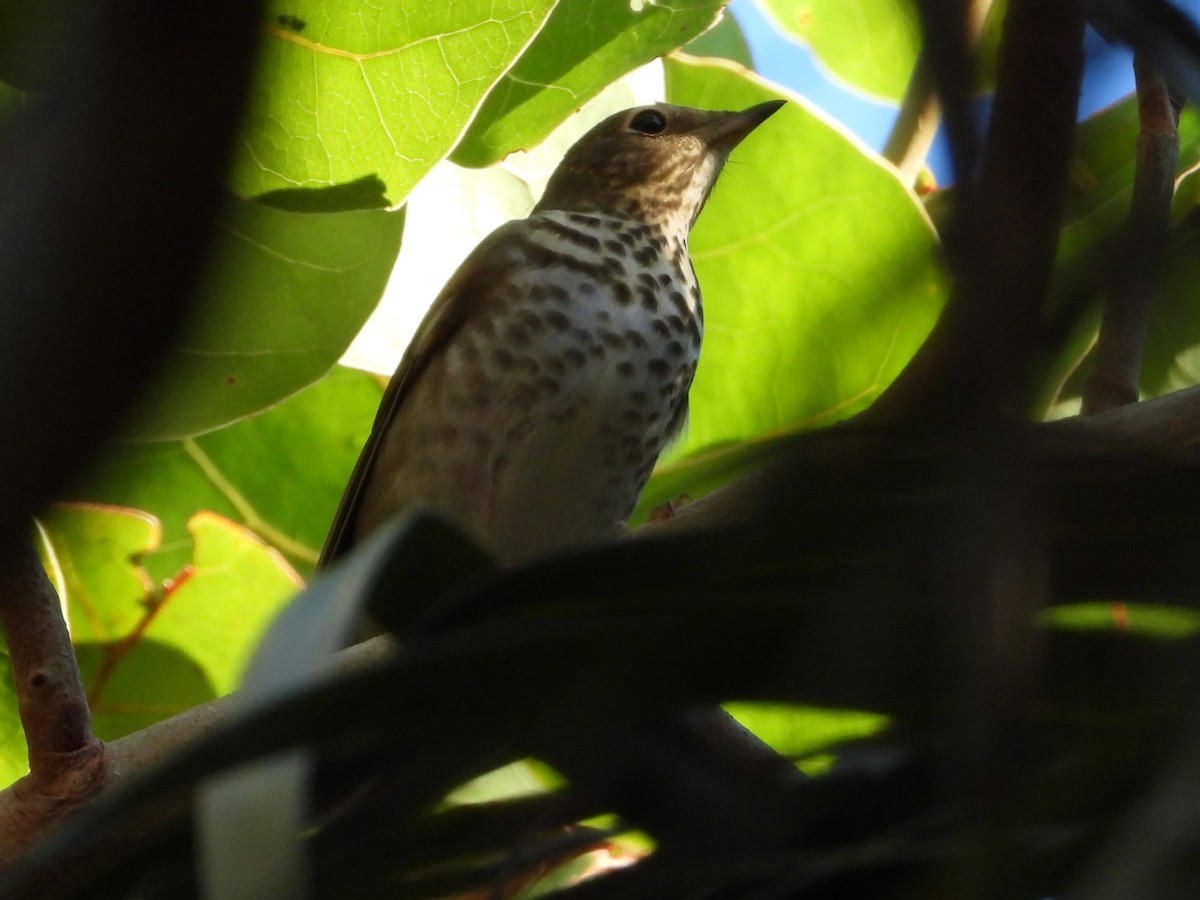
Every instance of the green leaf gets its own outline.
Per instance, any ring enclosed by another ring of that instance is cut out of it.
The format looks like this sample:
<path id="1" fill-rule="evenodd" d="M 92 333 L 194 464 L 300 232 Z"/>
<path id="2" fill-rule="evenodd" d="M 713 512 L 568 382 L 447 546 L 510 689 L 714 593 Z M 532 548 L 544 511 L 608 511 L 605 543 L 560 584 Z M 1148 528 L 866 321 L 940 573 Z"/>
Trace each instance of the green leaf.
<path id="1" fill-rule="evenodd" d="M 198 513 L 187 524 L 195 548 L 189 563 L 161 592 L 136 559 L 157 546 L 161 532 L 156 519 L 140 511 L 96 505 L 74 504 L 53 508 L 42 521 L 52 568 L 58 578 L 92 711 L 95 734 L 104 739 L 115 738 L 230 691 L 271 617 L 302 582 L 279 556 L 246 529 L 211 513 Z"/>
<path id="2" fill-rule="evenodd" d="M 1150 638 L 1171 639 L 1189 638 L 1200 632 L 1200 612 L 1188 608 L 1136 603 L 1110 603 L 1097 602 L 1054 606 L 1047 609 L 1039 617 L 1041 622 L 1049 627 L 1083 631 L 1112 631 L 1142 635 Z"/>
<path id="3" fill-rule="evenodd" d="M 423 0 L 371 3 L 354 0 L 278 0 L 270 4 L 259 66 L 260 76 L 243 130 L 240 151 L 233 168 L 232 185 L 237 193 L 249 197 L 285 188 L 339 185 L 372 176 L 380 181 L 391 204 L 399 204 L 419 179 L 453 147 L 485 96 L 540 29 L 556 0 L 456 0 L 452 3 L 430 3 Z"/>
<path id="4" fill-rule="evenodd" d="M 147 398 L 129 436 L 139 439 L 170 440 L 207 432 L 263 410 L 320 378 L 338 359 L 380 299 L 398 251 L 404 215 L 378 210 L 312 214 L 285 211 L 253 202 L 234 202 L 218 229 L 216 254 L 194 321 L 169 354 L 164 374 L 153 395 Z"/>
<path id="5" fill-rule="evenodd" d="M 724 58 L 744 66 L 749 69 L 754 68 L 750 49 L 740 26 L 735 18 L 725 10 L 713 26 L 683 47 L 684 52 L 694 56 Z"/>
<path id="6" fill-rule="evenodd" d="M 890 719 L 885 715 L 862 711 L 826 709 L 785 704 L 736 702 L 724 705 L 728 712 L 780 754 L 796 758 L 829 749 L 840 743 L 870 737 L 885 729 Z"/>
<path id="7" fill-rule="evenodd" d="M 162 522 L 162 545 L 143 562 L 157 580 L 170 578 L 190 561 L 192 549 L 186 524 L 198 510 L 208 510 L 237 521 L 286 554 L 293 565 L 305 572 L 311 571 L 344 486 L 371 425 L 382 391 L 376 378 L 354 370 L 336 367 L 327 377 L 264 413 L 194 439 L 161 443 L 119 443 L 112 446 L 90 480 L 76 495 L 80 499 L 121 505 L 148 511 Z"/>
<path id="8" fill-rule="evenodd" d="M 856 88 L 885 99 L 897 101 L 903 96 L 921 47 L 921 30 L 914 5 L 886 0 L 757 0 L 765 13 L 786 34 L 810 46 L 819 59 L 832 74 Z"/>
<path id="9" fill-rule="evenodd" d="M 547 136 L 559 122 L 619 76 L 682 45 L 705 30 L 728 0 L 578 0 L 559 4 L 532 45 L 492 91 L 453 156 L 454 161 L 466 166 L 485 166 L 497 161 L 516 149 L 529 149 Z"/>
<path id="10" fill-rule="evenodd" d="M 735 150 L 692 234 L 691 254 L 703 290 L 706 320 L 704 346 L 691 397 L 692 419 L 685 439 L 669 460 L 728 442 L 765 439 L 776 433 L 827 424 L 864 408 L 897 375 L 930 330 L 948 290 L 938 242 L 920 203 L 885 163 L 795 97 Z M 667 61 L 668 97 L 673 102 L 708 108 L 740 109 L 778 95 L 778 89 L 722 63 Z M 792 164 L 801 165 L 813 177 L 797 177 Z"/>

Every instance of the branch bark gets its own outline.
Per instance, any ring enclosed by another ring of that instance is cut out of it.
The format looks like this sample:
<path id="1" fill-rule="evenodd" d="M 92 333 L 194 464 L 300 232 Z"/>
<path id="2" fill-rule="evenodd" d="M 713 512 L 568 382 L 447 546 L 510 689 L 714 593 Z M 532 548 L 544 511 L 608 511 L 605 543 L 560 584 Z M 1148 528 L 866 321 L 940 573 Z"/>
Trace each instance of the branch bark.
<path id="1" fill-rule="evenodd" d="M 28 749 L 30 773 L 0 795 L 0 865 L 15 858 L 57 822 L 101 792 L 112 775 L 110 758 L 103 743 L 92 735 L 90 710 L 57 593 L 51 585 L 32 546 L 28 545 L 0 572 L 0 621 L 5 633 L 16 686 L 20 716 Z"/>
<path id="2" fill-rule="evenodd" d="M 1164 79 L 1140 56 L 1134 60 L 1140 125 L 1133 190 L 1124 237 L 1124 259 L 1111 290 L 1105 299 L 1094 368 L 1085 385 L 1081 399 L 1085 416 L 1137 401 L 1142 354 L 1168 236 L 1170 213 L 1179 148 L 1178 113 Z"/>
<path id="3" fill-rule="evenodd" d="M 1075 112 L 1083 64 L 1083 16 L 1076 2 L 1041 3 L 1036 0 L 1013 0 L 1008 7 L 998 63 L 997 91 L 980 177 L 959 217 L 966 232 L 949 247 L 957 286 L 931 335 L 909 365 L 868 412 L 873 422 L 893 421 L 908 416 L 947 421 L 1022 409 L 1028 404 L 1030 369 L 1040 336 L 1042 302 L 1049 285 L 1057 245 L 1075 132 Z"/>

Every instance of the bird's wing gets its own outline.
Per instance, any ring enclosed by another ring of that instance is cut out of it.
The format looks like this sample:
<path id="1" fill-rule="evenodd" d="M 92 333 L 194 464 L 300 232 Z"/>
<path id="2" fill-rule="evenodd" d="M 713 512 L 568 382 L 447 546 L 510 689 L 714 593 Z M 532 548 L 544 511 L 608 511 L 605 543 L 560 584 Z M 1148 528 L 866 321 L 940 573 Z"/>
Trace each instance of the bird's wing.
<path id="1" fill-rule="evenodd" d="M 512 245 L 528 220 L 515 220 L 499 227 L 483 240 L 459 267 L 432 304 L 404 355 L 383 396 L 371 431 L 350 477 L 327 536 L 317 564 L 318 572 L 347 552 L 354 545 L 354 528 L 363 494 L 382 440 L 398 409 L 431 360 L 437 357 L 465 323 L 480 314 L 487 314 L 486 305 L 482 300 L 509 269 L 520 262 L 520 255 Z"/>

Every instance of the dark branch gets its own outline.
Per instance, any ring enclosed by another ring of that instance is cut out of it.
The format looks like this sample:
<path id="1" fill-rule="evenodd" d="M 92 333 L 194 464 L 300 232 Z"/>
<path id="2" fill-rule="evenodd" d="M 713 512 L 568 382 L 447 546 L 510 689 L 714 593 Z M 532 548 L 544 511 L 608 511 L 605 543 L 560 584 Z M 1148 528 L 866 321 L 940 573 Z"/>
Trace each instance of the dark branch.
<path id="1" fill-rule="evenodd" d="M 1051 280 L 1074 140 L 1076 106 L 1083 64 L 1083 19 L 1076 2 L 1042 3 L 1035 0 L 1015 0 L 1009 4 L 999 55 L 996 97 L 979 181 L 960 216 L 967 233 L 950 259 L 958 281 L 943 315 L 913 361 L 873 407 L 869 417 L 880 422 L 910 413 L 951 419 L 1027 406 L 1033 357 L 1040 336 L 1042 303 Z"/>
<path id="2" fill-rule="evenodd" d="M 32 547 L 28 545 L 0 571 L 0 615 L 12 665 L 20 715 L 28 749 L 30 772 L 9 791 L 0 795 L 0 861 L 10 860 L 59 819 L 103 789 L 110 763 L 104 745 L 91 734 L 91 717 L 74 652 L 57 595 Z"/>
<path id="3" fill-rule="evenodd" d="M 1135 61 L 1140 129 L 1138 138 L 1134 184 L 1124 239 L 1124 259 L 1105 302 L 1096 352 L 1095 367 L 1084 388 L 1082 399 L 1084 414 L 1103 412 L 1138 400 L 1142 353 L 1168 236 L 1170 212 L 1179 149 L 1178 114 L 1164 79 L 1139 56 Z"/>

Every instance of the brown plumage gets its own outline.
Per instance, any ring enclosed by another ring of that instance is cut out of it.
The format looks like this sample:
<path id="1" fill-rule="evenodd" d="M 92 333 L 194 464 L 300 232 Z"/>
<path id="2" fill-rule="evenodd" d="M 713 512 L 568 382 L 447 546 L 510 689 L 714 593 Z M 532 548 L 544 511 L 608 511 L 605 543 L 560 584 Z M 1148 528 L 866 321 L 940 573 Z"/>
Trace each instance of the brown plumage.
<path id="1" fill-rule="evenodd" d="M 660 452 L 683 423 L 703 330 L 700 294 L 688 255 L 687 238 L 730 150 L 783 103 L 778 100 L 740 112 L 711 112 L 662 104 L 620 112 L 595 126 L 568 151 L 530 217 L 500 226 L 474 250 L 437 297 L 389 385 L 322 552 L 321 565 L 329 563 L 387 518 L 409 505 L 427 505 L 452 519 L 507 563 L 611 534 L 630 514 Z"/>

